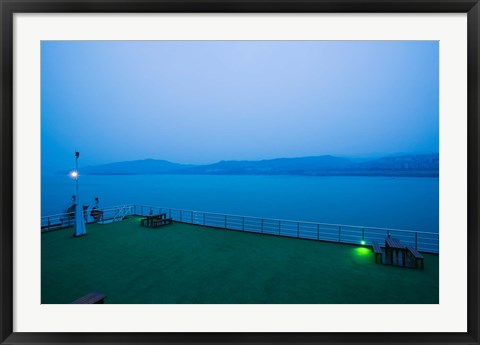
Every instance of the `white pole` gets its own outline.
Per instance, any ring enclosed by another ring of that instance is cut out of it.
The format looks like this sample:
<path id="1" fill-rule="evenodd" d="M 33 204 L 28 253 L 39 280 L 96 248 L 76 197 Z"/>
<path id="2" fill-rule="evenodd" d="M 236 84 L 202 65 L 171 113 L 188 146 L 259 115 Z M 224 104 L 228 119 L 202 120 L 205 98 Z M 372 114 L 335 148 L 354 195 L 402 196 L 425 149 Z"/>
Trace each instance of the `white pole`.
<path id="1" fill-rule="evenodd" d="M 79 189 L 78 180 L 79 176 L 78 169 L 78 159 L 79 155 L 77 151 L 75 153 L 76 161 L 76 165 L 75 169 L 76 175 L 76 197 L 77 207 L 79 204 Z M 83 213 L 83 210 L 82 211 Z"/>
<path id="2" fill-rule="evenodd" d="M 74 236 L 81 236 L 86 234 L 85 220 L 84 217 L 83 208 L 80 202 L 79 197 L 79 185 L 78 178 L 79 180 L 78 164 L 79 152 L 75 150 L 76 164 L 75 172 L 76 174 L 75 178 L 76 180 L 76 190 L 75 223 L 75 227 Z"/>

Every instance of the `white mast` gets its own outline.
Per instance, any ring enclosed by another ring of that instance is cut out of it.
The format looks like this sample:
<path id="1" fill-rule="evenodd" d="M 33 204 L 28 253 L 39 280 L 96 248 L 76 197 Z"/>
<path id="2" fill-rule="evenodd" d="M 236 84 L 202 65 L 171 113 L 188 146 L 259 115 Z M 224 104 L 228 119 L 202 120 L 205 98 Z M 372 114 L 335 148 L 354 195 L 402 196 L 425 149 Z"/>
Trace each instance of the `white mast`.
<path id="1" fill-rule="evenodd" d="M 78 163 L 79 153 L 77 150 L 75 153 L 76 161 L 76 165 L 75 170 L 72 174 L 76 181 L 76 198 L 75 213 L 74 236 L 76 237 L 86 235 L 86 229 L 85 222 L 82 205 L 80 204 L 79 193 L 79 185 L 78 178 L 79 180 Z"/>

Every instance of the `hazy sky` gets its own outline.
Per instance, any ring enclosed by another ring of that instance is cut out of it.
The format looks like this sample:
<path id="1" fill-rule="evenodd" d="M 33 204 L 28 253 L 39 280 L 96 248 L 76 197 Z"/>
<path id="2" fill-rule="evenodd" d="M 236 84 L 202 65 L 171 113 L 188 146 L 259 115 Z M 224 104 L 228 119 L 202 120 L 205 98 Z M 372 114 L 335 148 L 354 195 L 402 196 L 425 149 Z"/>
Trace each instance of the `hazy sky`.
<path id="1" fill-rule="evenodd" d="M 41 46 L 42 152 L 42 171 L 48 172 L 71 168 L 74 163 L 74 149 L 80 150 L 82 166 L 119 161 L 152 158 L 182 163 L 211 163 L 221 160 L 261 159 L 318 155 L 364 156 L 403 153 L 425 153 L 438 152 L 438 103 L 438 42 L 262 41 L 152 41 L 148 42 L 78 41 L 44 41 Z"/>

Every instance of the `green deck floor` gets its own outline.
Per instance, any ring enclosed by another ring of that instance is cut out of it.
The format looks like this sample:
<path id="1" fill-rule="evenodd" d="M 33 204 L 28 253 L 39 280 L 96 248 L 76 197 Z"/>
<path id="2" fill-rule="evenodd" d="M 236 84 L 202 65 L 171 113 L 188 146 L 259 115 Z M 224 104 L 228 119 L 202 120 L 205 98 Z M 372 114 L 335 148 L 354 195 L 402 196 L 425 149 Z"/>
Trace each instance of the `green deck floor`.
<path id="1" fill-rule="evenodd" d="M 41 234 L 42 252 L 42 303 L 68 303 L 92 291 L 98 291 L 107 295 L 106 303 L 323 303 L 439 303 L 438 255 L 425 255 L 425 270 L 412 269 L 376 264 L 370 249 L 348 245 L 240 232 L 176 223 L 156 229 L 140 227 L 140 218 L 135 217 L 121 222 L 103 225 L 93 224 L 87 226 L 88 235 L 78 238 L 72 237 L 72 228 Z"/>

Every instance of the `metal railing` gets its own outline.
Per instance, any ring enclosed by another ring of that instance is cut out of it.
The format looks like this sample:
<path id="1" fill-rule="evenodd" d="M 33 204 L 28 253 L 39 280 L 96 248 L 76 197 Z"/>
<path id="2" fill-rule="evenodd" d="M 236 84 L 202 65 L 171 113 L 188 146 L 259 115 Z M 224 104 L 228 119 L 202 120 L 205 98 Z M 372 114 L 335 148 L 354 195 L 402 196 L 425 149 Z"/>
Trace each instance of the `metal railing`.
<path id="1" fill-rule="evenodd" d="M 169 208 L 146 205 L 123 205 L 104 209 L 100 222 L 106 223 L 110 220 L 114 221 L 121 209 L 130 208 L 130 215 L 144 216 L 164 213 L 174 221 L 191 224 L 240 231 L 306 239 L 341 243 L 370 245 L 375 241 L 382 245 L 387 236 L 394 237 L 422 252 L 439 253 L 439 233 L 394 229 L 352 225 L 320 223 L 246 216 L 205 212 L 199 211 Z M 42 217 L 42 232 L 73 226 L 74 218 L 73 213 L 67 214 L 62 214 Z"/>
<path id="2" fill-rule="evenodd" d="M 98 222 L 105 223 L 112 222 L 123 217 L 130 215 L 134 215 L 135 205 L 122 205 L 120 206 L 115 206 L 102 209 L 98 209 L 102 212 L 99 219 L 94 221 L 88 222 L 87 210 L 83 211 L 86 223 L 90 223 Z M 75 216 L 74 211 L 70 213 L 65 213 L 41 217 L 41 228 L 42 232 L 57 230 L 69 227 L 73 227 L 74 223 Z"/>
<path id="3" fill-rule="evenodd" d="M 338 224 L 333 224 L 299 221 L 246 216 L 216 213 L 142 205 L 135 205 L 135 214 L 145 216 L 151 213 L 156 214 L 165 213 L 174 221 L 217 228 L 297 238 L 342 243 L 371 245 L 375 241 L 381 245 L 385 242 L 385 238 L 389 236 L 397 238 L 405 244 L 409 245 L 422 252 L 439 253 L 439 233 L 384 228 Z"/>

